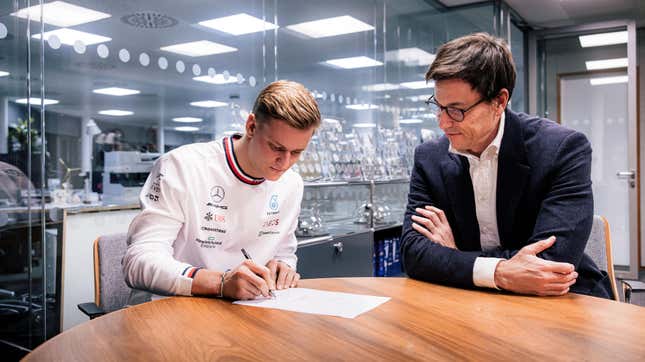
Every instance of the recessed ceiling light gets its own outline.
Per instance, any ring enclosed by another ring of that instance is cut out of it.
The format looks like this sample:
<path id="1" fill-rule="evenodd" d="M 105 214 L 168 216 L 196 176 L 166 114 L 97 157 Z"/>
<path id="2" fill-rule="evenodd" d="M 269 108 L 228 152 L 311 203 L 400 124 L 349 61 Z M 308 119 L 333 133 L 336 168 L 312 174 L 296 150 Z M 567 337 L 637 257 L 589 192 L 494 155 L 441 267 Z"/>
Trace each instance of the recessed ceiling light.
<path id="1" fill-rule="evenodd" d="M 74 45 L 75 41 L 80 41 L 87 46 L 100 43 L 111 41 L 111 38 L 99 35 L 66 28 L 63 28 L 43 33 L 46 41 L 53 35 L 57 36 L 62 44 L 70 45 Z M 36 34 L 31 37 L 38 39 L 41 39 L 41 34 Z"/>
<path id="2" fill-rule="evenodd" d="M 430 65 L 434 60 L 436 56 L 419 48 L 414 47 L 412 48 L 405 48 L 396 50 L 386 51 L 386 61 L 397 62 L 403 62 L 407 66 L 421 66 Z"/>
<path id="3" fill-rule="evenodd" d="M 34 97 L 30 97 L 29 100 L 30 105 L 35 106 L 40 106 L 41 104 L 41 98 Z M 48 105 L 57 104 L 60 102 L 58 100 L 50 99 L 45 98 L 43 101 L 44 105 Z M 15 100 L 16 103 L 22 104 L 26 104 L 28 103 L 27 98 L 23 98 Z"/>
<path id="4" fill-rule="evenodd" d="M 423 123 L 423 121 L 418 119 L 401 119 L 400 121 L 399 119 L 399 124 L 419 124 Z"/>
<path id="5" fill-rule="evenodd" d="M 10 73 L 9 72 L 1 71 L 0 72 L 0 77 L 2 77 L 10 75 Z"/>
<path id="6" fill-rule="evenodd" d="M 44 23 L 61 27 L 69 27 L 99 20 L 110 17 L 110 14 L 105 13 L 59 1 L 54 1 L 43 5 L 42 6 L 43 11 L 42 15 Z M 35 5 L 10 14 L 12 15 L 21 18 L 39 22 L 41 17 L 41 5 Z"/>
<path id="7" fill-rule="evenodd" d="M 378 106 L 373 104 L 353 104 L 352 105 L 348 105 L 344 106 L 348 109 L 357 110 L 367 110 L 378 109 Z"/>
<path id="8" fill-rule="evenodd" d="M 434 88 L 435 83 L 432 81 L 426 83 L 426 81 L 413 81 L 411 82 L 406 82 L 400 83 L 401 86 L 406 88 L 413 89 Z"/>
<path id="9" fill-rule="evenodd" d="M 619 31 L 617 32 L 602 33 L 596 34 L 579 36 L 579 39 L 581 47 L 592 47 L 609 45 L 627 43 L 628 39 L 628 31 Z"/>
<path id="10" fill-rule="evenodd" d="M 357 123 L 353 125 L 353 127 L 358 128 L 372 128 L 376 127 L 376 124 L 374 123 Z"/>
<path id="11" fill-rule="evenodd" d="M 382 62 L 373 59 L 365 56 L 357 56 L 359 57 L 340 58 L 336 59 L 326 60 L 325 63 L 337 67 L 345 69 L 353 69 L 367 67 L 379 66 L 383 64 Z"/>
<path id="12" fill-rule="evenodd" d="M 199 130 L 199 127 L 189 126 L 177 126 L 179 127 L 175 127 L 173 128 L 177 131 L 186 132 L 194 132 Z"/>
<path id="13" fill-rule="evenodd" d="M 93 93 L 108 95 L 117 96 L 124 96 L 138 94 L 141 92 L 138 90 L 124 88 L 114 87 L 107 87 L 109 88 L 105 88 L 97 89 L 93 90 Z"/>
<path id="14" fill-rule="evenodd" d="M 366 91 L 375 92 L 380 91 L 395 90 L 400 88 L 400 86 L 395 84 L 385 83 L 381 83 L 377 84 L 374 84 L 362 86 L 362 90 Z"/>
<path id="15" fill-rule="evenodd" d="M 615 68 L 628 67 L 628 58 L 615 58 L 613 59 L 609 59 L 590 61 L 586 61 L 585 63 L 587 70 L 591 70 L 606 69 Z"/>
<path id="16" fill-rule="evenodd" d="M 206 100 L 204 101 L 199 101 L 191 102 L 190 105 L 193 106 L 205 108 L 215 108 L 220 107 L 227 106 L 227 103 L 213 100 Z"/>
<path id="17" fill-rule="evenodd" d="M 627 83 L 628 81 L 628 77 L 629 76 L 626 75 L 622 76 L 618 76 L 604 77 L 594 78 L 590 79 L 590 84 L 593 85 L 604 85 L 608 84 Z"/>
<path id="18" fill-rule="evenodd" d="M 241 13 L 239 14 L 217 18 L 199 22 L 199 24 L 213 29 L 235 35 L 240 35 L 276 29 L 279 27 L 272 23 L 266 22 L 261 19 L 252 16 L 245 13 Z"/>
<path id="19" fill-rule="evenodd" d="M 409 99 L 414 102 L 421 101 L 425 101 L 431 97 L 433 95 L 431 94 L 423 94 L 421 95 L 409 96 L 405 98 Z"/>
<path id="20" fill-rule="evenodd" d="M 117 116 L 126 116 L 135 114 L 131 111 L 119 110 L 112 109 L 110 110 L 102 110 L 98 112 L 98 113 L 102 115 Z"/>
<path id="21" fill-rule="evenodd" d="M 350 16 L 347 15 L 343 16 L 329 18 L 296 24 L 288 26 L 286 28 L 313 38 L 320 38 L 340 35 L 366 31 L 374 30 L 374 27 Z"/>
<path id="22" fill-rule="evenodd" d="M 232 52 L 236 51 L 239 49 L 207 40 L 201 40 L 199 41 L 181 43 L 159 48 L 163 51 L 167 51 L 188 56 L 195 57 Z"/>
<path id="23" fill-rule="evenodd" d="M 223 84 L 236 83 L 237 81 L 236 77 L 234 77 L 230 76 L 227 80 L 223 75 L 224 74 L 217 74 L 213 76 L 208 75 L 196 77 L 193 78 L 193 80 L 207 83 L 220 85 Z"/>
<path id="24" fill-rule="evenodd" d="M 193 123 L 202 122 L 202 118 L 192 117 L 177 117 L 172 119 L 173 121 L 181 123 Z"/>
<path id="25" fill-rule="evenodd" d="M 428 119 L 437 119 L 436 114 L 432 113 L 427 113 L 423 114 L 417 116 L 423 118 Z"/>

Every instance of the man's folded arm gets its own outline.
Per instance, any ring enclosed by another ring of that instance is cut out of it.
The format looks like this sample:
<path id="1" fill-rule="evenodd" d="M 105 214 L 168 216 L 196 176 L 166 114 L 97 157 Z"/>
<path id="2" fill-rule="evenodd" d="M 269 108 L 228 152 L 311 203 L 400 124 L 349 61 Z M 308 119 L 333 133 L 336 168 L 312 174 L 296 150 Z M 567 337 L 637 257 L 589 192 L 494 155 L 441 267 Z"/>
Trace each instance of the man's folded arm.
<path id="1" fill-rule="evenodd" d="M 410 277 L 426 281 L 469 288 L 473 286 L 473 268 L 476 258 L 482 254 L 478 251 L 472 252 L 466 252 L 443 246 L 430 240 L 412 228 L 411 216 L 416 214 L 415 209 L 431 205 L 441 208 L 441 205 L 437 205 L 432 199 L 426 186 L 427 182 L 422 175 L 421 166 L 417 161 L 419 155 L 415 154 L 415 165 L 411 176 L 408 203 L 403 223 L 401 250 L 402 261 L 406 272 Z"/>

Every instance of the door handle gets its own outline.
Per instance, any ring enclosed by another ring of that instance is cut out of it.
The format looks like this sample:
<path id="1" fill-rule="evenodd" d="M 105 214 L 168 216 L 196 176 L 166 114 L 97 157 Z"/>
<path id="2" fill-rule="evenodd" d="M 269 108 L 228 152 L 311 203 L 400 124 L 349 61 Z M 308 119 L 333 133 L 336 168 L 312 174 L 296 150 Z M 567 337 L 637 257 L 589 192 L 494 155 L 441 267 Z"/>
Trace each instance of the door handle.
<path id="1" fill-rule="evenodd" d="M 617 178 L 622 179 L 627 179 L 631 188 L 635 188 L 635 179 L 636 173 L 633 169 L 629 171 L 618 171 L 616 174 Z"/>
<path id="2" fill-rule="evenodd" d="M 635 179 L 635 171 L 633 170 L 629 170 L 631 171 L 618 171 L 616 174 L 617 177 L 621 179 Z"/>
<path id="3" fill-rule="evenodd" d="M 337 254 L 341 254 L 343 252 L 343 248 L 344 246 L 342 241 L 339 241 L 333 244 L 334 249 Z"/>

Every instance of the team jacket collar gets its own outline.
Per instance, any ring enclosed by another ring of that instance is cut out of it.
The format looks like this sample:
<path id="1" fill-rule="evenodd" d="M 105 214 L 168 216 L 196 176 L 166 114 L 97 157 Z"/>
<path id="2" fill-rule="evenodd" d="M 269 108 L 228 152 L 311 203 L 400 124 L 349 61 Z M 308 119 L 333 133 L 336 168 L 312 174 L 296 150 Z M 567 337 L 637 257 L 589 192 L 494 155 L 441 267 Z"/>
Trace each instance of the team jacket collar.
<path id="1" fill-rule="evenodd" d="M 227 163 L 232 172 L 240 181 L 250 185 L 256 185 L 260 184 L 266 180 L 263 178 L 254 178 L 245 173 L 239 165 L 234 152 L 234 145 L 233 140 L 243 137 L 239 134 L 235 134 L 230 137 L 225 137 L 222 139 Z"/>

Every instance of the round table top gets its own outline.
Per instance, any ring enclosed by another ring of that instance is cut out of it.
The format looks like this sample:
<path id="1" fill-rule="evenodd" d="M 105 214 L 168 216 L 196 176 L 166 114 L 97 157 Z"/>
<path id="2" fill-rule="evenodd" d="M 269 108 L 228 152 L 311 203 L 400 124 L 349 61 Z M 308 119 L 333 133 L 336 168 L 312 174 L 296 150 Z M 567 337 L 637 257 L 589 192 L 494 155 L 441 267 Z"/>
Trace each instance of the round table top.
<path id="1" fill-rule="evenodd" d="M 557 297 L 536 297 L 512 295 L 491 291 L 464 290 L 422 282 L 406 278 L 330 278 L 301 280 L 300 287 L 391 297 L 389 301 L 353 319 L 236 305 L 226 300 L 191 297 L 172 297 L 143 304 L 113 312 L 70 329 L 51 339 L 26 356 L 25 360 L 231 360 L 411 360 L 498 359 L 637 360 L 645 359 L 645 308 L 603 299 L 573 294 Z"/>

